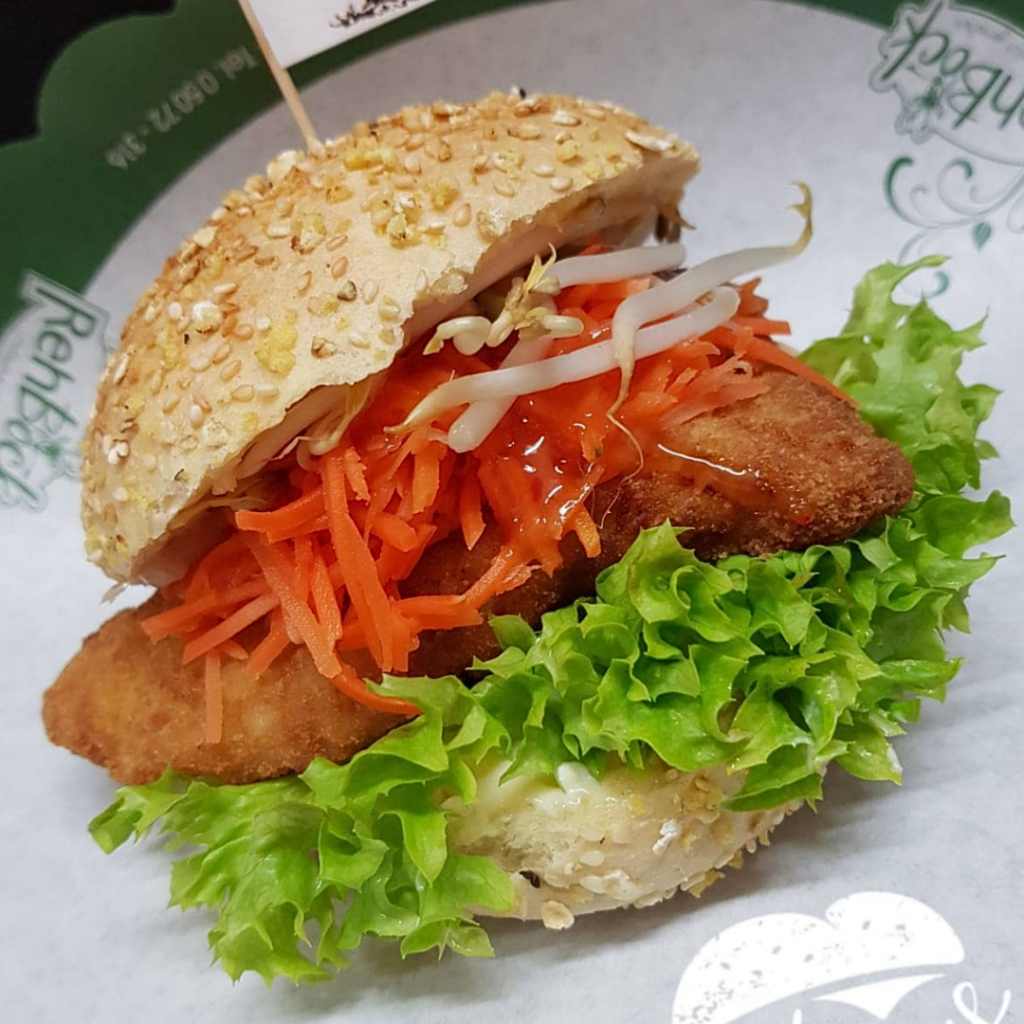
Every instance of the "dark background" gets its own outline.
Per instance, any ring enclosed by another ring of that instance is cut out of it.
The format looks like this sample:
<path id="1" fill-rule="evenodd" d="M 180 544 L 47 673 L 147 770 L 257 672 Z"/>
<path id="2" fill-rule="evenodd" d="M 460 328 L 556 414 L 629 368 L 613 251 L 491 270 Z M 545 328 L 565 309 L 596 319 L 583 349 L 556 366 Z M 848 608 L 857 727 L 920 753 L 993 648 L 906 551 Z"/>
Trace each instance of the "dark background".
<path id="1" fill-rule="evenodd" d="M 175 0 L 0 0 L 0 143 L 29 138 L 37 132 L 36 103 L 39 89 L 51 64 L 63 48 L 85 30 L 104 21 L 134 13 L 158 13 L 171 11 Z"/>

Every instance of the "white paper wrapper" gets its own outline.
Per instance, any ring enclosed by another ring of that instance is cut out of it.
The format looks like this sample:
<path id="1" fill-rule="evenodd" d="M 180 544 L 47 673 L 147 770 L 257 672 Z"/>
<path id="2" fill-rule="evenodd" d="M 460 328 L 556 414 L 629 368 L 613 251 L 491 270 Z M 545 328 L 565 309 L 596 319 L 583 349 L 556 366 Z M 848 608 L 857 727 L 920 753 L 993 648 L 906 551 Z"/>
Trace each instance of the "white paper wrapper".
<path id="1" fill-rule="evenodd" d="M 68 418 L 48 449 L 0 446 L 3 473 L 31 472 L 32 503 L 7 481 L 0 516 L 3 609 L 0 630 L 8 704 L 0 725 L 0 768 L 9 792 L 0 851 L 2 987 L 15 1020 L 273 1021 L 333 1019 L 371 1021 L 669 1020 L 682 970 L 717 933 L 748 918 L 783 913 L 821 918 L 835 901 L 862 891 L 886 891 L 923 901 L 954 931 L 964 953 L 958 962 L 946 946 L 930 980 L 899 1003 L 890 1021 L 997 1020 L 1004 989 L 1021 1005 L 1024 884 L 1018 850 L 1024 816 L 1019 735 L 1024 727 L 1024 636 L 1020 628 L 1021 540 L 1016 532 L 992 547 L 1009 557 L 975 589 L 972 636 L 951 638 L 967 662 L 944 707 L 932 706 L 897 748 L 906 773 L 902 791 L 831 773 L 819 814 L 803 811 L 779 830 L 775 843 L 696 902 L 685 896 L 653 909 L 584 919 L 565 934 L 508 922 L 491 925 L 497 961 L 400 962 L 394 949 L 369 947 L 336 983 L 305 992 L 247 977 L 234 989 L 208 959 L 203 915 L 166 912 L 168 857 L 153 847 L 105 859 L 84 827 L 112 794 L 105 773 L 46 743 L 39 716 L 41 694 L 86 635 L 112 612 L 99 602 L 109 582 L 83 558 L 72 456 L 107 342 L 168 253 L 231 188 L 296 139 L 280 105 L 230 135 L 161 195 L 115 247 L 85 290 L 65 379 L 37 366 Z M 763 0 L 733 0 L 726 4 L 564 0 L 503 10 L 399 43 L 318 80 L 303 93 L 314 123 L 327 134 L 411 101 L 470 98 L 510 83 L 614 99 L 693 140 L 705 165 L 687 196 L 692 258 L 793 235 L 793 180 L 808 181 L 815 194 L 816 235 L 806 256 L 765 276 L 774 315 L 792 320 L 798 346 L 840 328 L 856 281 L 876 262 L 930 250 L 951 254 L 946 288 L 932 300 L 940 314 L 960 326 L 987 315 L 987 348 L 970 357 L 965 374 L 1006 391 L 986 432 L 1003 457 L 987 465 L 985 482 L 1020 501 L 1024 446 L 1016 421 L 1022 377 L 1020 325 L 1024 320 L 1024 115 L 1009 106 L 1024 85 L 1024 36 L 948 5 L 910 14 L 919 26 L 933 13 L 928 32 L 889 78 L 884 73 L 914 30 L 904 21 L 882 45 L 886 29 L 819 10 Z M 68 319 L 70 299 L 38 280 L 33 295 L 50 295 L 7 328 L 0 348 L 3 418 L 8 419 L 47 316 Z M 786 993 L 747 1020 L 862 1021 L 863 1010 Z M 997 80 L 957 130 L 953 123 L 984 85 L 974 65 L 1004 70 L 1009 82 L 993 108 Z M 680 1020 L 732 1021 L 726 999 L 713 1016 L 678 1016 Z M 768 968 L 739 953 L 736 972 Z M 920 923 L 920 911 L 900 904 L 905 920 Z M 948 63 L 931 59 L 945 37 Z M 959 71 L 951 55 L 957 47 L 968 52 Z"/>

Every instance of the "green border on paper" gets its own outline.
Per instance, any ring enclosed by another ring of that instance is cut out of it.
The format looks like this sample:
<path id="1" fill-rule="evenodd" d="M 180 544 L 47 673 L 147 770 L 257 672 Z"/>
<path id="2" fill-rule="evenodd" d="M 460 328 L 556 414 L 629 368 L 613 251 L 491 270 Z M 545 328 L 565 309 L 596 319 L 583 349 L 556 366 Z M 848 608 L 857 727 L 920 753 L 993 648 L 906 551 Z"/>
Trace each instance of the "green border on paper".
<path id="1" fill-rule="evenodd" d="M 27 267 L 82 292 L 99 266 L 140 215 L 168 186 L 224 138 L 280 99 L 272 79 L 262 62 L 230 81 L 221 80 L 215 102 L 204 102 L 188 115 L 187 129 L 145 135 L 146 155 L 127 174 L 107 164 L 106 151 L 130 128 L 197 71 L 216 67 L 225 54 L 242 46 L 259 55 L 235 0 L 180 0 L 172 14 L 129 17 L 98 26 L 68 46 L 55 63 L 39 96 L 39 134 L 35 138 L 0 148 L 0 193 L 3 197 L 6 243 L 0 256 L 0 330 L 23 308 L 18 286 Z M 525 0 L 439 0 L 297 65 L 292 72 L 300 88 L 336 69 L 399 41 L 450 23 L 519 4 Z M 881 24 L 891 24 L 899 0 L 805 0 L 806 4 Z M 1022 24 L 1021 0 L 976 0 L 970 6 Z"/>

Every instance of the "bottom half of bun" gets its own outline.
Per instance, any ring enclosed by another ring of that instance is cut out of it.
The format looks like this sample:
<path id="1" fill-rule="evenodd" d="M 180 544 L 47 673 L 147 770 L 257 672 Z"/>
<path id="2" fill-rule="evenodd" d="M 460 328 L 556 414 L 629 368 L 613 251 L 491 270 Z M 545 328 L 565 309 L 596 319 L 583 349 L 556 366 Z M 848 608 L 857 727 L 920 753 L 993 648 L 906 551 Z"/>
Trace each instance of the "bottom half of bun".
<path id="1" fill-rule="evenodd" d="M 684 890 L 698 896 L 721 875 L 721 868 L 740 865 L 744 852 L 753 852 L 759 843 L 767 845 L 769 831 L 800 806 L 800 800 L 765 811 L 733 811 L 722 805 L 743 786 L 744 772 L 728 773 L 721 766 L 686 774 L 657 762 L 641 773 L 623 766 L 609 770 L 599 782 L 581 764 L 565 763 L 557 771 L 558 786 L 532 778 L 517 778 L 498 784 L 509 762 L 494 763 L 480 778 L 478 800 L 466 808 L 452 800 L 451 844 L 462 852 L 489 856 L 511 875 L 519 901 L 508 917 L 541 920 L 548 928 L 568 928 L 578 914 L 629 906 L 646 907 Z"/>

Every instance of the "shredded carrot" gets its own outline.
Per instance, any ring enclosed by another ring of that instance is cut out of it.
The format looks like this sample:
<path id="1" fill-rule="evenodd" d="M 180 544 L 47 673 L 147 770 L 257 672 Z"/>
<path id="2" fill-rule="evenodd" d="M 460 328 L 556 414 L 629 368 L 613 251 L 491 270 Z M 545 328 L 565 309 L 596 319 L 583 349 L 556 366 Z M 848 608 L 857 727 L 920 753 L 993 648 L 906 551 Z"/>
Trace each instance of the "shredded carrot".
<path id="1" fill-rule="evenodd" d="M 319 491 L 312 491 L 277 509 L 269 512 L 239 511 L 235 513 L 235 523 L 240 530 L 257 531 L 267 533 L 275 533 L 293 529 L 306 524 L 325 512 L 323 494 Z"/>
<path id="2" fill-rule="evenodd" d="M 204 679 L 206 715 L 204 741 L 209 744 L 217 744 L 221 742 L 223 730 L 223 695 L 221 673 L 221 657 L 218 652 L 206 653 Z"/>
<path id="3" fill-rule="evenodd" d="M 217 651 L 223 655 L 234 660 L 245 661 L 249 658 L 249 653 L 242 644 L 234 640 L 225 640 L 217 647 Z"/>
<path id="4" fill-rule="evenodd" d="M 400 715 L 415 716 L 420 714 L 420 708 L 400 699 L 371 692 L 365 683 L 349 665 L 343 665 L 342 670 L 330 680 L 339 691 L 359 703 L 378 711 Z"/>
<path id="5" fill-rule="evenodd" d="M 415 529 L 410 526 L 407 521 L 392 513 L 381 512 L 370 522 L 370 532 L 396 550 L 404 553 L 413 550 L 417 543 L 417 535 Z"/>
<path id="6" fill-rule="evenodd" d="M 347 447 L 343 453 L 343 460 L 346 479 L 355 497 L 361 501 L 369 501 L 369 490 L 367 485 L 365 468 L 355 448 Z"/>
<path id="7" fill-rule="evenodd" d="M 202 616 L 218 612 L 223 609 L 257 597 L 266 591 L 265 582 L 257 579 L 224 591 L 211 591 L 203 596 L 147 618 L 141 621 L 141 626 L 151 640 L 158 640 L 194 625 Z"/>
<path id="8" fill-rule="evenodd" d="M 479 482 L 477 476 L 472 473 L 466 473 L 463 478 L 459 498 L 459 507 L 460 523 L 464 541 L 468 550 L 472 550 L 483 533 L 485 526 L 481 504 L 481 494 Z"/>
<path id="9" fill-rule="evenodd" d="M 252 600 L 214 627 L 186 644 L 183 656 L 184 663 L 188 663 L 199 657 L 207 654 L 235 636 L 238 632 L 257 621 L 280 603 L 274 594 L 266 594 Z"/>
<path id="10" fill-rule="evenodd" d="M 839 387 L 818 373 L 804 362 L 763 338 L 753 336 L 746 341 L 744 355 L 757 361 L 783 369 L 790 373 L 803 378 L 825 389 L 848 404 L 855 405 L 855 401 Z"/>
<path id="11" fill-rule="evenodd" d="M 587 556 L 592 558 L 597 557 L 601 550 L 600 537 L 597 527 L 586 508 L 581 505 L 578 510 L 573 520 L 573 530 L 581 543 Z"/>
<path id="12" fill-rule="evenodd" d="M 261 568 L 271 590 L 279 601 L 289 636 L 293 643 L 302 642 L 307 646 L 319 671 L 329 677 L 340 671 L 340 666 L 324 630 L 316 620 L 305 601 L 296 593 L 285 553 L 278 547 L 257 539 L 249 539 L 249 546 Z"/>
<path id="13" fill-rule="evenodd" d="M 317 618 L 331 644 L 335 644 L 342 638 L 342 619 L 337 594 L 321 554 L 317 552 L 313 563 L 312 578 L 312 596 Z"/>
<path id="14" fill-rule="evenodd" d="M 443 381 L 492 369 L 503 356 L 501 348 L 465 357 L 449 346 L 427 359 L 416 348 L 398 358 L 389 371 L 388 383 L 349 426 L 339 445 L 325 455 L 300 462 L 290 455 L 271 464 L 259 507 L 224 514 L 229 533 L 182 580 L 162 591 L 170 607 L 142 622 L 152 639 L 173 636 L 184 642 L 184 660 L 206 659 L 207 738 L 222 734 L 221 658 L 246 659 L 246 670 L 258 676 L 292 645 L 305 645 L 319 671 L 344 694 L 371 708 L 406 715 L 419 713 L 411 703 L 372 693 L 339 654 L 367 650 L 381 672 L 407 672 L 422 633 L 481 625 L 484 608 L 497 596 L 523 585 L 536 570 L 552 574 L 562 563 L 563 542 L 572 533 L 591 559 L 601 554 L 601 533 L 586 507 L 596 485 L 636 471 L 635 447 L 605 416 L 620 383 L 615 371 L 516 399 L 511 410 L 475 451 L 457 455 L 440 439 L 459 413 L 456 409 L 401 436 L 386 431 Z M 646 451 L 655 451 L 667 427 L 763 393 L 770 386 L 754 372 L 757 365 L 773 365 L 847 397 L 767 339 L 789 331 L 786 323 L 770 319 L 755 280 L 737 286 L 741 304 L 731 322 L 636 365 L 631 391 L 618 416 Z M 490 524 L 502 541 L 486 570 L 460 594 L 404 594 L 403 585 L 431 545 L 454 534 L 473 550 Z M 623 300 L 652 286 L 647 277 L 567 288 L 554 299 L 559 314 L 579 318 L 584 331 L 551 344 L 551 356 L 571 352 L 609 339 L 613 314 Z M 700 459 L 686 470 L 699 485 L 726 487 Z M 248 637 L 262 625 L 265 632 L 253 646 Z M 744 497 L 757 507 L 758 495 L 752 491 Z"/>
<path id="15" fill-rule="evenodd" d="M 260 676 L 280 654 L 286 650 L 290 643 L 281 609 L 277 608 L 271 614 L 270 625 L 267 635 L 259 642 L 250 655 L 248 665 L 249 671 L 256 677 Z"/>
<path id="16" fill-rule="evenodd" d="M 323 459 L 325 494 L 331 539 L 352 601 L 367 626 L 367 634 L 373 656 L 382 669 L 389 672 L 394 666 L 394 638 L 390 618 L 390 605 L 381 585 L 371 553 L 349 514 L 345 489 L 344 465 L 334 452 Z"/>

